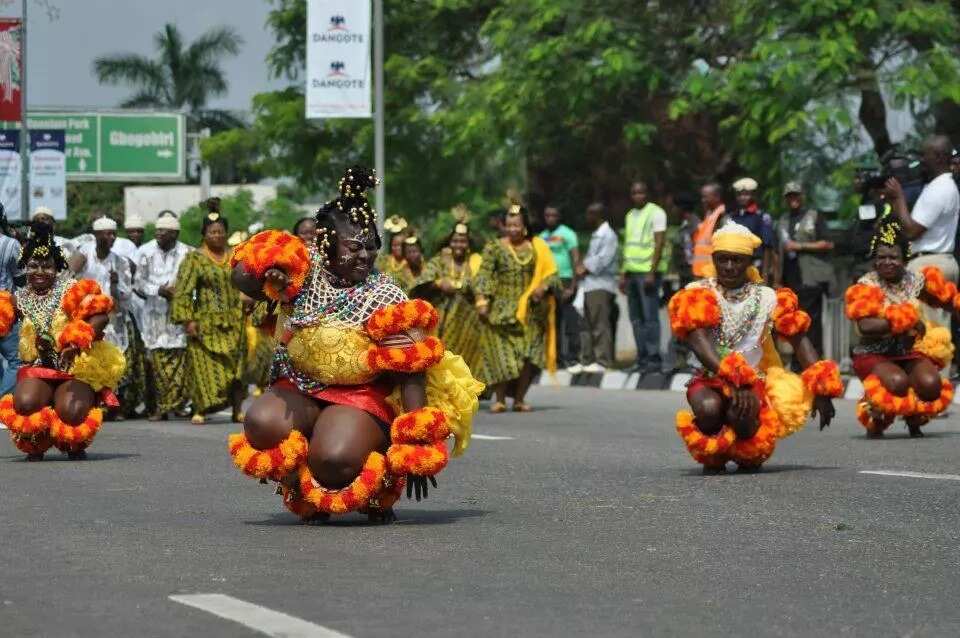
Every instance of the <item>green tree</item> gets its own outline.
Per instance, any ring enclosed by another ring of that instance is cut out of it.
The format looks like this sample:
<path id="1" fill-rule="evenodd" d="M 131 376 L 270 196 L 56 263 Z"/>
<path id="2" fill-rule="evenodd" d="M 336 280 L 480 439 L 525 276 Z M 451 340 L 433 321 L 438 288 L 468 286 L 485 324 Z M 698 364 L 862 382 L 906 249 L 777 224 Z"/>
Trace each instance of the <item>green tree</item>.
<path id="1" fill-rule="evenodd" d="M 158 57 L 152 58 L 134 53 L 122 53 L 98 57 L 93 64 L 94 73 L 100 82 L 106 84 L 129 84 L 136 92 L 122 102 L 121 106 L 129 108 L 157 108 L 186 109 L 195 117 L 196 128 L 210 127 L 215 130 L 242 126 L 242 122 L 227 111 L 206 108 L 209 98 L 224 95 L 229 87 L 220 64 L 225 57 L 237 55 L 244 41 L 233 28 L 224 26 L 210 29 L 187 46 L 177 26 L 169 23 L 153 37 Z"/>
<path id="2" fill-rule="evenodd" d="M 505 145 L 487 155 L 462 155 L 449 148 L 443 124 L 432 116 L 432 111 L 452 107 L 458 97 L 460 79 L 469 76 L 482 47 L 475 33 L 493 2 L 432 2 L 386 3 L 386 120 L 388 213 L 404 215 L 423 229 L 432 215 L 463 201 L 476 210 L 486 210 L 499 201 L 507 183 L 521 183 L 522 158 Z M 267 59 L 272 75 L 289 79 L 292 85 L 281 90 L 257 95 L 253 101 L 253 123 L 248 133 L 223 132 L 202 143 L 203 158 L 216 167 L 253 161 L 254 168 L 270 175 L 293 177 L 301 186 L 330 197 L 345 167 L 357 162 L 373 165 L 373 125 L 371 120 L 341 120 L 307 121 L 305 115 L 302 70 L 305 64 L 306 3 L 301 0 L 275 0 L 267 23 L 278 40 Z M 259 154 L 250 153 L 251 148 L 261 149 Z"/>
<path id="3" fill-rule="evenodd" d="M 945 1 L 835 0 L 740 0 L 730 3 L 726 20 L 710 22 L 690 45 L 699 49 L 698 64 L 689 70 L 682 92 L 672 104 L 673 115 L 708 112 L 720 117 L 721 144 L 733 150 L 749 170 L 771 184 L 798 173 L 822 176 L 851 158 L 849 149 L 862 147 L 865 132 L 876 158 L 894 145 L 887 121 L 889 105 L 910 109 L 917 117 L 918 135 L 936 129 L 960 137 L 957 104 L 960 99 L 960 67 L 956 34 L 960 24 L 958 3 Z M 719 41 L 735 44 L 715 50 L 713 43 Z"/>

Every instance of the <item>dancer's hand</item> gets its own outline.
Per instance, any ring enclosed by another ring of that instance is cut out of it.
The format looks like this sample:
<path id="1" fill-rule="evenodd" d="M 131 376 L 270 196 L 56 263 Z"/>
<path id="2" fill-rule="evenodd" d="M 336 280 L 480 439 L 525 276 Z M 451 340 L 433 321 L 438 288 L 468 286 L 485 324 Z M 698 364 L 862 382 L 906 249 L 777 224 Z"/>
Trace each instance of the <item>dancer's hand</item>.
<path id="1" fill-rule="evenodd" d="M 59 361 L 63 369 L 68 370 L 76 357 L 80 352 L 79 348 L 75 346 L 71 346 L 62 350 L 59 354 Z"/>
<path id="2" fill-rule="evenodd" d="M 830 398 L 822 396 L 817 396 L 814 400 L 813 409 L 811 415 L 816 416 L 819 412 L 820 422 L 820 429 L 821 431 L 830 424 L 835 415 L 835 409 Z"/>
<path id="3" fill-rule="evenodd" d="M 196 321 L 189 321 L 185 326 L 185 330 L 186 334 L 190 337 L 199 337 L 199 329 L 198 325 Z"/>
<path id="4" fill-rule="evenodd" d="M 437 488 L 437 482 L 434 476 L 425 477 L 423 476 L 407 474 L 406 493 L 408 499 L 412 498 L 415 492 L 415 497 L 418 502 L 422 499 L 428 498 L 428 482 Z"/>
<path id="5" fill-rule="evenodd" d="M 732 415 L 737 422 L 746 422 L 757 415 L 760 407 L 760 403 L 758 398 L 750 388 L 735 388 L 731 398 L 731 409 Z"/>
<path id="6" fill-rule="evenodd" d="M 282 270 L 278 268 L 269 268 L 264 275 L 264 284 L 270 283 L 274 289 L 280 291 L 284 290 L 288 287 L 290 280 L 287 274 Z"/>

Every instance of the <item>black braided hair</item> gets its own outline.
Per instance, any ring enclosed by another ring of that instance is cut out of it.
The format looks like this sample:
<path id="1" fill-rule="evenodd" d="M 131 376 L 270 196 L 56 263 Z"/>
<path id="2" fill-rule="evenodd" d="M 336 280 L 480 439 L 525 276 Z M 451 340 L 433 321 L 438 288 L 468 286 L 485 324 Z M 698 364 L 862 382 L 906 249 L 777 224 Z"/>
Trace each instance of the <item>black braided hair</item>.
<path id="1" fill-rule="evenodd" d="M 366 191 L 376 186 L 378 180 L 372 170 L 357 165 L 347 169 L 338 184 L 339 197 L 321 206 L 315 217 L 318 233 L 317 238 L 318 246 L 323 253 L 325 260 L 329 263 L 335 255 L 336 247 L 336 224 L 348 225 L 373 233 L 378 251 L 381 246 L 381 239 L 377 226 L 375 213 L 368 201 Z"/>
<path id="2" fill-rule="evenodd" d="M 225 233 L 229 230 L 228 220 L 222 215 L 221 208 L 221 199 L 218 197 L 211 197 L 201 203 L 202 207 L 206 208 L 207 212 L 204 216 L 202 222 L 201 235 L 205 236 L 208 227 L 214 224 L 219 223 L 223 225 Z"/>
<path id="3" fill-rule="evenodd" d="M 899 221 L 892 215 L 888 215 L 877 222 L 875 230 L 870 242 L 870 257 L 874 258 L 880 246 L 900 247 L 905 262 L 911 258 L 911 244 Z"/>
<path id="4" fill-rule="evenodd" d="M 67 262 L 60 247 L 56 245 L 53 231 L 51 227 L 45 223 L 33 222 L 27 242 L 22 248 L 17 267 L 23 269 L 29 260 L 34 257 L 46 259 L 53 259 L 57 271 L 60 272 L 67 269 Z"/>

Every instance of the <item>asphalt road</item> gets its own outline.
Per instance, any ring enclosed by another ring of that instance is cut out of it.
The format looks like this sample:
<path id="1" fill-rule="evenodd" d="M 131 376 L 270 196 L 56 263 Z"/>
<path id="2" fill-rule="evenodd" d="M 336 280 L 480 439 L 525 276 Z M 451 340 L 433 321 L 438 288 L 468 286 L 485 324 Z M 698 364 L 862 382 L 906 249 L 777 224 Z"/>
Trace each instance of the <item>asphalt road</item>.
<path id="1" fill-rule="evenodd" d="M 674 434 L 672 416 L 683 400 L 680 394 L 540 388 L 531 396 L 538 410 L 529 415 L 480 415 L 475 431 L 511 440 L 475 440 L 466 456 L 452 463 L 426 503 L 400 503 L 398 524 L 370 527 L 358 516 L 320 527 L 303 526 L 284 510 L 272 490 L 238 474 L 225 451 L 228 423 L 106 424 L 85 462 L 65 462 L 56 452 L 44 463 L 26 463 L 4 436 L 0 452 L 0 636 L 209 636 L 258 636 L 255 630 L 171 600 L 169 596 L 219 592 L 357 638 L 380 636 L 892 636 L 960 636 L 957 590 L 960 583 L 960 480 L 865 474 L 861 471 L 906 471 L 947 475 L 960 473 L 960 416 L 934 422 L 923 440 L 910 440 L 900 425 L 885 441 L 866 441 L 848 402 L 840 402 L 838 423 L 822 434 L 812 426 L 782 443 L 762 474 L 702 476 Z"/>

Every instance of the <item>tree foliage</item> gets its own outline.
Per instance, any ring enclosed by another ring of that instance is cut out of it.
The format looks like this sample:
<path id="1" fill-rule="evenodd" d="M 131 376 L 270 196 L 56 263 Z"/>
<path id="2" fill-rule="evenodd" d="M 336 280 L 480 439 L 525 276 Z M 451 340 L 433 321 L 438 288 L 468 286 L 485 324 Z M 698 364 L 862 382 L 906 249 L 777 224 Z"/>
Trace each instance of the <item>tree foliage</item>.
<path id="1" fill-rule="evenodd" d="M 960 3 L 943 0 L 648 0 L 417 0 L 386 4 L 386 84 L 388 213 L 406 213 L 425 226 L 460 200 L 480 211 L 498 203 L 507 187 L 519 184 L 536 211 L 548 200 L 561 205 L 574 218 L 590 200 L 604 201 L 618 214 L 627 207 L 628 181 L 646 179 L 659 199 L 716 178 L 725 183 L 749 173 L 773 194 L 786 177 L 821 184 L 830 174 L 838 179 L 860 149 L 876 156 L 895 143 L 887 122 L 891 106 L 914 113 L 917 135 L 937 128 L 960 138 L 960 71 L 957 41 Z M 290 176 L 311 188 L 329 190 L 347 163 L 372 161 L 372 122 L 351 120 L 305 121 L 302 84 L 305 55 L 306 3 L 302 0 L 274 0 L 268 24 L 278 40 L 267 61 L 274 75 L 291 79 L 290 88 L 255 96 L 253 138 L 217 136 L 204 145 L 205 158 L 227 162 L 250 157 L 250 146 L 260 149 L 252 165 L 268 174 Z"/>
<path id="2" fill-rule="evenodd" d="M 186 109 L 197 118 L 197 128 L 209 127 L 215 131 L 239 126 L 243 123 L 226 111 L 205 108 L 209 98 L 225 95 L 228 87 L 221 64 L 224 57 L 238 55 L 243 40 L 232 27 L 221 26 L 208 30 L 187 46 L 177 26 L 169 22 L 153 37 L 158 57 L 152 58 L 135 53 L 121 53 L 98 57 L 93 64 L 94 75 L 104 84 L 128 84 L 134 89 L 134 93 L 120 104 L 126 108 L 157 108 Z"/>

